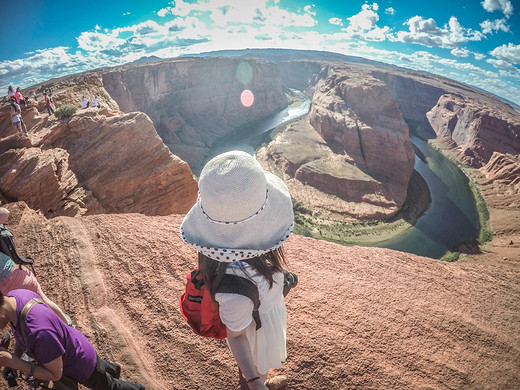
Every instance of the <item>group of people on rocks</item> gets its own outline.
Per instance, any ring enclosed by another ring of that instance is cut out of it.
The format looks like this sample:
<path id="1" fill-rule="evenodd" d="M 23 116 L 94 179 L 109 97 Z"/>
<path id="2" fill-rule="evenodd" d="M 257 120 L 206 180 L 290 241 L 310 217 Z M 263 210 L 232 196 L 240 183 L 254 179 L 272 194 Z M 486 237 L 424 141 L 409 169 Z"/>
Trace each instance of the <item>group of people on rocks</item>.
<path id="1" fill-rule="evenodd" d="M 213 301 L 217 303 L 219 316 L 226 329 L 228 346 L 240 369 L 241 386 L 250 390 L 276 390 L 285 386 L 287 378 L 281 374 L 267 379 L 269 370 L 280 368 L 287 357 L 286 344 L 287 313 L 284 299 L 286 284 L 284 268 L 286 261 L 282 247 L 293 229 L 294 219 L 291 197 L 283 180 L 264 170 L 254 157 L 243 151 L 231 151 L 216 156 L 204 166 L 199 179 L 199 198 L 184 218 L 180 227 L 180 238 L 198 252 L 198 266 L 203 282 Z M 21 350 L 31 353 L 37 359 L 30 363 L 0 347 L 0 365 L 10 367 L 36 378 L 57 381 L 64 375 L 91 389 L 106 390 L 144 389 L 142 385 L 119 380 L 120 366 L 98 357 L 94 348 L 83 334 L 69 324 L 67 316 L 45 296 L 33 274 L 23 267 L 16 266 L 6 261 L 0 268 L 0 330 L 9 323 Z M 226 275 L 246 279 L 256 285 L 260 305 L 255 307 L 251 299 L 239 294 L 226 292 L 220 288 Z M 27 338 L 23 338 L 21 312 L 35 297 L 43 303 L 35 303 L 27 316 Z M 32 282 L 22 283 L 23 278 Z M 19 276 L 12 276 L 15 271 Z"/>
<path id="2" fill-rule="evenodd" d="M 17 87 L 15 91 L 12 85 L 9 85 L 7 93 L 7 102 L 10 106 L 11 122 L 14 127 L 22 134 L 28 136 L 28 131 L 22 117 L 22 113 L 21 104 L 27 110 L 29 103 L 29 98 L 23 96 L 19 87 Z M 45 106 L 49 115 L 55 114 L 55 107 L 50 89 L 44 91 Z M 33 95 L 34 102 L 37 102 L 37 95 L 35 91 Z"/>
<path id="3" fill-rule="evenodd" d="M 7 93 L 7 102 L 11 107 L 11 124 L 22 134 L 28 136 L 28 131 L 22 117 L 21 104 L 27 109 L 30 100 L 22 95 L 20 87 L 17 87 L 15 91 L 12 85 L 9 85 Z M 53 115 L 56 109 L 50 88 L 43 91 L 45 106 L 49 116 Z M 81 108 L 95 107 L 100 108 L 100 103 L 98 97 L 94 96 L 91 103 L 84 95 L 80 101 Z M 34 101 L 37 102 L 37 95 L 35 90 L 33 97 Z"/>

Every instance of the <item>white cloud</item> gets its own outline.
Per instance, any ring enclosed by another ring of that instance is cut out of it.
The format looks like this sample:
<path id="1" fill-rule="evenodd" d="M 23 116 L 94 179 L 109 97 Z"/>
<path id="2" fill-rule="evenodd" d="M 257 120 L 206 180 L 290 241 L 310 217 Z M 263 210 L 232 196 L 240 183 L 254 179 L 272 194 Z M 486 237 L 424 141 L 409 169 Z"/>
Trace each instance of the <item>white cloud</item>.
<path id="1" fill-rule="evenodd" d="M 343 24 L 342 19 L 335 17 L 333 18 L 331 18 L 328 20 L 330 24 L 341 26 L 343 26 Z"/>
<path id="2" fill-rule="evenodd" d="M 510 63 L 510 62 L 499 59 L 488 59 L 485 61 L 489 63 L 492 65 L 496 68 L 502 68 L 507 69 L 513 71 L 517 69 Z"/>
<path id="3" fill-rule="evenodd" d="M 499 71 L 499 75 L 504 78 L 509 77 L 507 78 L 512 78 L 518 80 L 520 80 L 520 70 L 515 68 L 515 69 L 510 71 L 501 69 Z"/>
<path id="4" fill-rule="evenodd" d="M 184 0 L 177 0 L 174 2 L 172 2 L 173 6 L 169 6 L 162 9 L 157 12 L 158 16 L 164 17 L 165 15 L 170 14 L 177 16 L 183 17 L 188 16 L 191 12 L 199 10 L 199 5 L 196 3 L 191 4 L 183 1 Z"/>
<path id="5" fill-rule="evenodd" d="M 277 26 L 289 26 L 312 27 L 316 25 L 317 21 L 312 17 L 316 15 L 313 5 L 306 5 L 303 9 L 302 13 L 291 12 L 277 6 L 271 6 L 267 0 L 248 1 L 238 0 L 204 0 L 194 3 L 189 3 L 182 0 L 176 0 L 173 6 L 166 7 L 158 11 L 158 16 L 165 16 L 169 14 L 181 17 L 185 17 L 189 15 L 202 14 L 207 15 L 216 27 L 224 28 L 230 24 L 235 23 L 245 24 L 256 23 Z"/>
<path id="6" fill-rule="evenodd" d="M 396 11 L 395 10 L 393 7 L 389 7 L 385 9 L 385 14 L 392 15 L 394 15 Z"/>
<path id="7" fill-rule="evenodd" d="M 210 19 L 219 26 L 226 26 L 233 23 L 248 24 L 255 24 L 290 27 L 314 27 L 318 22 L 312 17 L 315 13 L 310 6 L 305 7 L 305 12 L 300 14 L 277 7 L 269 6 L 260 2 L 254 2 L 238 0 L 231 1 L 227 0 L 225 6 L 218 5 L 225 0 L 209 0 L 208 8 L 210 11 Z"/>
<path id="8" fill-rule="evenodd" d="M 152 34 L 158 34 L 165 33 L 164 29 L 160 26 L 154 21 L 148 20 L 132 27 L 133 30 L 136 35 L 140 36 Z"/>
<path id="9" fill-rule="evenodd" d="M 407 43 L 413 43 L 431 47 L 456 48 L 459 44 L 471 41 L 480 41 L 484 36 L 481 32 L 465 28 L 461 26 L 456 17 L 452 16 L 447 25 L 440 28 L 432 18 L 424 19 L 420 16 L 414 16 L 404 24 L 409 26 L 409 31 L 398 31 L 396 40 Z"/>
<path id="10" fill-rule="evenodd" d="M 473 54 L 476 60 L 481 60 L 485 58 L 486 56 L 483 54 L 474 52 Z"/>
<path id="11" fill-rule="evenodd" d="M 350 23 L 346 31 L 349 32 L 367 31 L 376 27 L 376 24 L 379 19 L 377 12 L 368 4 L 364 4 L 362 7 L 362 11 L 355 15 L 351 17 L 347 18 Z"/>
<path id="12" fill-rule="evenodd" d="M 507 18 L 512 15 L 513 11 L 513 7 L 510 1 L 511 0 L 485 0 L 481 2 L 481 4 L 486 11 L 490 12 L 499 11 L 503 13 Z"/>
<path id="13" fill-rule="evenodd" d="M 451 50 L 451 54 L 458 57 L 468 57 L 470 52 L 470 51 L 464 48 L 455 48 Z"/>
<path id="14" fill-rule="evenodd" d="M 520 45 L 516 45 L 512 43 L 508 43 L 507 45 L 503 45 L 492 50 L 490 54 L 501 60 L 505 61 L 511 64 L 520 64 Z"/>
<path id="15" fill-rule="evenodd" d="M 492 21 L 490 20 L 486 20 L 480 23 L 480 26 L 482 30 L 482 33 L 487 34 L 495 32 L 497 32 L 500 30 L 504 32 L 508 32 L 510 31 L 510 27 L 505 23 L 507 23 L 507 19 L 503 18 L 501 19 L 497 19 Z"/>
<path id="16" fill-rule="evenodd" d="M 125 44 L 125 40 L 118 38 L 112 34 L 108 34 L 97 32 L 83 32 L 77 39 L 78 47 L 83 50 L 91 52 L 110 49 L 114 49 L 121 46 Z"/>
<path id="17" fill-rule="evenodd" d="M 371 5 L 367 4 L 363 4 L 362 9 L 359 13 L 348 18 L 349 24 L 347 28 L 341 30 L 346 32 L 350 38 L 359 38 L 363 39 L 381 41 L 385 40 L 390 32 L 390 29 L 387 25 L 381 28 L 376 25 L 379 20 L 379 16 L 376 11 L 379 9 L 377 2 Z"/>
<path id="18" fill-rule="evenodd" d="M 313 8 L 316 6 L 312 5 L 307 5 L 304 7 L 304 11 L 309 14 L 315 16 L 316 16 L 316 12 Z"/>

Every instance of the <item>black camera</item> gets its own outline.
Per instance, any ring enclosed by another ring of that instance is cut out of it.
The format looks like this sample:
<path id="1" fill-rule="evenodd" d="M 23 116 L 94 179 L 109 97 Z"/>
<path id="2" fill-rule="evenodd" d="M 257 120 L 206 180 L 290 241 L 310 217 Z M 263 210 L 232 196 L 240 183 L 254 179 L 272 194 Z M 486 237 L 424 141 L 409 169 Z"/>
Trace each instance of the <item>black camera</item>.
<path id="1" fill-rule="evenodd" d="M 9 387 L 13 387 L 17 386 L 16 375 L 16 371 L 9 367 L 5 367 L 3 370 L 3 377 L 7 380 L 8 384 Z M 10 342 L 10 333 L 8 332 L 4 334 L 4 335 L 0 340 L 0 345 L 4 348 L 8 349 Z"/>
<path id="2" fill-rule="evenodd" d="M 4 378 L 5 378 L 7 382 L 9 387 L 15 387 L 17 386 L 16 375 L 16 371 L 15 371 L 9 367 L 5 367 L 4 372 Z"/>
<path id="3" fill-rule="evenodd" d="M 284 276 L 283 295 L 286 296 L 290 290 L 291 288 L 295 287 L 298 283 L 298 278 L 296 274 L 285 270 L 283 272 Z"/>

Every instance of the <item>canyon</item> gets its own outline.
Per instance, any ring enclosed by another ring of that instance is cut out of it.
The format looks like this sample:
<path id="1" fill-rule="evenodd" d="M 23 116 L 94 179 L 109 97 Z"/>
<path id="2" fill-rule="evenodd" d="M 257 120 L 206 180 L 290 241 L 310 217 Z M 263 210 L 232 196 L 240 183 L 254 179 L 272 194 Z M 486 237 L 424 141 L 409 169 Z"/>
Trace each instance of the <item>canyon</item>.
<path id="1" fill-rule="evenodd" d="M 195 336 L 184 321 L 177 306 L 186 276 L 196 264 L 196 252 L 182 243 L 178 233 L 182 218 L 197 198 L 196 174 L 216 142 L 291 104 L 291 89 L 303 90 L 312 98 L 309 116 L 286 125 L 256 154 L 263 167 L 285 179 L 294 199 L 328 220 L 367 220 L 391 217 L 403 206 L 415 159 L 408 135 L 413 131 L 423 136 L 449 157 L 464 164 L 465 173 L 478 185 L 487 204 L 494 233 L 491 242 L 481 245 L 478 254 L 462 253 L 459 262 L 449 263 L 386 249 L 339 245 L 293 234 L 285 246 L 291 270 L 299 274 L 300 282 L 287 298 L 289 359 L 279 372 L 289 376 L 288 389 L 434 389 L 514 388 L 520 381 L 519 325 L 520 321 L 520 205 L 519 114 L 496 98 L 445 78 L 371 63 L 350 62 L 333 59 L 278 54 L 274 60 L 255 53 L 247 58 L 185 58 L 96 70 L 53 80 L 29 89 L 29 94 L 51 87 L 56 104 L 78 106 L 81 96 L 99 96 L 102 109 L 86 108 L 63 120 L 47 115 L 42 101 L 32 103 L 22 115 L 29 129 L 29 137 L 17 134 L 8 117 L 8 106 L 0 110 L 0 201 L 12 213 L 7 225 L 13 230 L 20 253 L 34 257 L 38 276 L 45 292 L 63 307 L 102 354 L 123 364 L 123 377 L 145 383 L 148 389 L 214 389 L 239 388 L 236 364 L 224 343 Z M 255 105 L 244 108 L 239 95 L 247 88 L 255 94 Z"/>

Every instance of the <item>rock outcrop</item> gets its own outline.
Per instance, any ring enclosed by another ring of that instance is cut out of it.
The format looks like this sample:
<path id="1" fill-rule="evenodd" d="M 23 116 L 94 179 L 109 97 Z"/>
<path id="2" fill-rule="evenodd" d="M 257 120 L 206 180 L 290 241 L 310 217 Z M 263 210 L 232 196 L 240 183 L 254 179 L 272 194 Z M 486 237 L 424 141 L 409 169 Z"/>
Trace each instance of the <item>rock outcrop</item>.
<path id="1" fill-rule="evenodd" d="M 520 156 L 506 155 L 496 152 L 495 151 L 487 164 L 481 169 L 489 179 L 501 184 L 509 186 L 517 186 L 520 191 Z"/>
<path id="2" fill-rule="evenodd" d="M 29 137 L 9 133 L 14 129 L 3 116 L 0 125 L 5 129 L 8 136 L 0 139 L 0 192 L 8 201 L 24 200 L 32 209 L 40 210 L 47 216 L 65 215 L 72 216 L 87 214 L 136 212 L 157 215 L 186 212 L 196 200 L 197 185 L 187 164 L 171 153 L 158 136 L 149 118 L 144 113 L 130 113 L 126 114 L 110 111 L 106 108 L 81 110 L 69 119 L 50 118 L 46 113 L 39 115 L 35 107 L 23 115 L 30 133 Z"/>
<path id="3" fill-rule="evenodd" d="M 479 168 L 487 164 L 494 152 L 516 155 L 520 154 L 520 114 L 505 104 L 496 104 L 492 105 L 458 95 L 450 94 L 442 95 L 438 102 L 427 114 L 428 121 L 438 137 L 448 137 L 454 141 L 460 154 L 460 159 L 465 163 L 474 167 Z"/>
<path id="4" fill-rule="evenodd" d="M 312 128 L 304 125 L 293 126 L 258 155 L 265 165 L 276 171 L 282 172 L 287 179 L 294 178 L 290 185 L 294 187 L 292 193 L 296 199 L 311 207 L 319 205 L 329 213 L 361 219 L 387 218 L 393 215 L 400 209 L 406 198 L 408 182 L 412 173 L 414 164 L 414 153 L 408 138 L 408 128 L 402 117 L 397 104 L 386 84 L 365 74 L 355 72 L 351 69 L 336 69 L 322 82 L 318 85 L 314 94 L 309 119 Z M 310 201 L 309 191 L 301 188 L 301 184 L 332 196 L 326 204 L 319 200 Z"/>
<path id="5" fill-rule="evenodd" d="M 187 162 L 195 172 L 199 169 L 207 156 L 211 146 L 220 139 L 231 134 L 256 121 L 284 108 L 288 103 L 276 64 L 249 60 L 219 58 L 213 59 L 198 59 L 186 58 L 112 69 L 103 73 L 103 85 L 124 112 L 141 111 L 150 116 L 160 136 L 172 152 Z M 254 96 L 254 103 L 249 107 L 242 105 L 241 95 L 244 90 L 250 90 Z"/>

